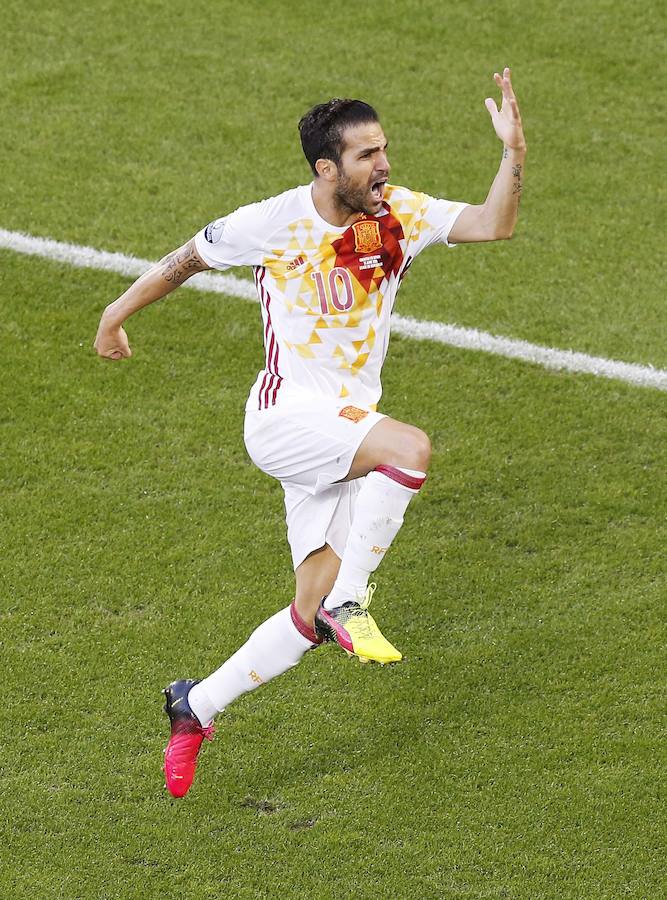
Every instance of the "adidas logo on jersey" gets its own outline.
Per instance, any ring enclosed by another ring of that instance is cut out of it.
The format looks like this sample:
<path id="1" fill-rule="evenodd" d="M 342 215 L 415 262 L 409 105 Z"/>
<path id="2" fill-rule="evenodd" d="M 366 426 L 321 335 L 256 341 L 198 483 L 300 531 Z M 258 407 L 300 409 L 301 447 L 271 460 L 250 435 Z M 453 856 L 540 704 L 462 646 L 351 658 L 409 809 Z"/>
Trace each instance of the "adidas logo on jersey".
<path id="1" fill-rule="evenodd" d="M 304 264 L 306 260 L 303 255 L 299 255 L 287 265 L 287 272 L 292 271 Z"/>

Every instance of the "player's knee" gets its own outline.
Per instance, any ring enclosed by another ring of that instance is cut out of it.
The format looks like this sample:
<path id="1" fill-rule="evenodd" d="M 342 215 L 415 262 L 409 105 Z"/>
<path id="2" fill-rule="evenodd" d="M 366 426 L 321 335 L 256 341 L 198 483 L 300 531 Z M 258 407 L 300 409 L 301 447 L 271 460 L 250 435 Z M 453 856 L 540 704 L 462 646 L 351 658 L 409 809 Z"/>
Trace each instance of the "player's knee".
<path id="1" fill-rule="evenodd" d="M 429 437 L 421 430 L 412 426 L 401 429 L 399 439 L 394 443 L 391 464 L 416 470 L 426 472 L 431 459 L 431 443 Z"/>
<path id="2" fill-rule="evenodd" d="M 427 434 L 419 429 L 415 429 L 412 440 L 411 453 L 413 456 L 413 462 L 410 467 L 416 470 L 426 472 L 430 462 L 432 450 L 431 442 Z"/>

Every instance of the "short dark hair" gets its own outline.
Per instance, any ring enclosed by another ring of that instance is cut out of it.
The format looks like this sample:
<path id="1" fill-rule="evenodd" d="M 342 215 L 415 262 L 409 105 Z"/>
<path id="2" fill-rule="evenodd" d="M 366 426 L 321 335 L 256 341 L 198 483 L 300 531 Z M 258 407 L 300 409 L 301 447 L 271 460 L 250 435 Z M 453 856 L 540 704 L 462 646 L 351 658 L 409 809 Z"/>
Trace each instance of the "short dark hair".
<path id="1" fill-rule="evenodd" d="M 329 159 L 338 165 L 344 148 L 343 132 L 350 126 L 372 122 L 379 122 L 378 114 L 372 106 L 360 100 L 334 98 L 325 103 L 316 105 L 303 116 L 298 124 L 303 151 L 314 174 L 317 175 L 315 164 L 318 159 Z"/>

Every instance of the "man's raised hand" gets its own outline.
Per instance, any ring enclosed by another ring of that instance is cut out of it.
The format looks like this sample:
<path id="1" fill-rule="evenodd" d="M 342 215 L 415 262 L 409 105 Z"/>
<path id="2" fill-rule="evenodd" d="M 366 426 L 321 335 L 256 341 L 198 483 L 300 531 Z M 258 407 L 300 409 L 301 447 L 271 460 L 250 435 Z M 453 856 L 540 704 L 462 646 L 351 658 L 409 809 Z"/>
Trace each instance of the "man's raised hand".
<path id="1" fill-rule="evenodd" d="M 494 80 L 502 92 L 502 102 L 499 110 L 493 98 L 486 98 L 485 105 L 490 114 L 495 131 L 506 147 L 516 150 L 525 150 L 526 146 L 519 109 L 512 86 L 510 69 L 506 67 L 501 75 L 495 72 Z"/>

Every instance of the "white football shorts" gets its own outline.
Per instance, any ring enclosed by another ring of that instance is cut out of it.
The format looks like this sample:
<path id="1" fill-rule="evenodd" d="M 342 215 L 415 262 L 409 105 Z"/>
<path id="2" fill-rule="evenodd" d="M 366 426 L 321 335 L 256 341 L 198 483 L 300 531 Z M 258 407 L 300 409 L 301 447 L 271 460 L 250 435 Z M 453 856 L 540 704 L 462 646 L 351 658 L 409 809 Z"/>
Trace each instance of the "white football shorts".
<path id="1" fill-rule="evenodd" d="M 280 481 L 284 489 L 288 537 L 295 570 L 310 553 L 328 543 L 341 558 L 351 524 L 356 496 L 363 483 L 363 477 L 349 482 L 338 483 L 347 476 L 357 450 L 373 426 L 385 415 L 341 401 L 331 401 L 324 398 L 291 399 L 263 410 L 246 410 L 244 438 L 249 457 L 264 472 Z"/>

